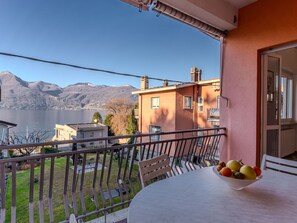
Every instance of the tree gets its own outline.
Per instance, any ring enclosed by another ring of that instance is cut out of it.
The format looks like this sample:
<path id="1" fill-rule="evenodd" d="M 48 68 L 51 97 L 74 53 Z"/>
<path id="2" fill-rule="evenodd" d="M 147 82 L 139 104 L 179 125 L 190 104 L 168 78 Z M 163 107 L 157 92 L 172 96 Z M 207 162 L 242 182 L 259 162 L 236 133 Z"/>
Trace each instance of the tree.
<path id="1" fill-rule="evenodd" d="M 134 108 L 134 104 L 129 100 L 126 98 L 116 98 L 114 99 L 113 99 L 107 103 L 106 103 L 105 107 L 113 116 L 111 119 L 111 128 L 113 132 L 117 135 L 125 135 L 126 133 L 127 128 L 128 124 L 128 118 L 130 114 L 132 109 Z"/>
<path id="2" fill-rule="evenodd" d="M 112 122 L 111 121 L 113 117 L 113 115 L 109 113 L 110 114 L 107 114 L 104 121 L 104 125 L 110 126 L 111 128 L 111 124 Z"/>
<path id="3" fill-rule="evenodd" d="M 126 130 L 127 134 L 135 134 L 138 130 L 138 123 L 136 118 L 135 117 L 134 108 L 133 110 L 132 108 L 131 113 L 128 118 L 128 125 Z"/>
<path id="4" fill-rule="evenodd" d="M 100 113 L 99 112 L 95 112 L 93 115 L 92 119 L 92 123 L 103 123 L 103 119 Z"/>
<path id="5" fill-rule="evenodd" d="M 104 121 L 104 125 L 108 126 L 108 136 L 114 136 L 114 133 L 111 128 L 112 124 L 112 120 L 113 116 L 112 114 L 107 114 Z"/>
<path id="6" fill-rule="evenodd" d="M 14 132 L 13 134 L 9 136 L 9 144 L 15 145 L 18 144 L 32 144 L 46 141 L 49 137 L 49 131 L 34 131 L 29 133 L 25 136 L 21 135 L 16 135 Z M 34 145 L 34 146 L 19 148 L 20 149 L 16 149 L 19 153 L 23 155 L 28 156 L 37 149 L 41 147 L 37 146 Z"/>

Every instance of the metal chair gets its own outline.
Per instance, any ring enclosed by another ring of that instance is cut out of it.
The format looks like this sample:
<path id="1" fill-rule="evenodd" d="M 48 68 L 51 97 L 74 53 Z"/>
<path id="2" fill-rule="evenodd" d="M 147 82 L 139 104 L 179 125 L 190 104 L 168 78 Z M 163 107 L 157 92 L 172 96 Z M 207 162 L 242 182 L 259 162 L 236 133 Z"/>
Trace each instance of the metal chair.
<path id="1" fill-rule="evenodd" d="M 289 160 L 271 156 L 266 154 L 264 154 L 262 159 L 261 168 L 263 170 L 271 170 L 289 174 L 297 176 L 297 162 Z"/>
<path id="2" fill-rule="evenodd" d="M 170 162 L 168 155 L 164 154 L 147 160 L 140 161 L 139 163 L 140 181 L 141 179 L 142 188 L 143 188 L 148 185 L 148 183 L 155 179 L 157 179 L 161 177 L 170 177 L 172 176 L 171 172 L 171 168 L 169 164 Z"/>

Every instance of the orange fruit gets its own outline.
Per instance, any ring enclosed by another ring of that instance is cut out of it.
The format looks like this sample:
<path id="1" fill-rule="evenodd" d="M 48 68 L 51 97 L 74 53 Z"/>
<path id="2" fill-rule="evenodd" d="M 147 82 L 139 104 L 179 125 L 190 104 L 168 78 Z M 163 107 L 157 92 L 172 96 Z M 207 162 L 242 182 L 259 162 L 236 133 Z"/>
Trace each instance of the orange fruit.
<path id="1" fill-rule="evenodd" d="M 228 177 L 232 176 L 232 172 L 230 168 L 226 167 L 224 167 L 220 170 L 220 174 L 224 176 Z"/>

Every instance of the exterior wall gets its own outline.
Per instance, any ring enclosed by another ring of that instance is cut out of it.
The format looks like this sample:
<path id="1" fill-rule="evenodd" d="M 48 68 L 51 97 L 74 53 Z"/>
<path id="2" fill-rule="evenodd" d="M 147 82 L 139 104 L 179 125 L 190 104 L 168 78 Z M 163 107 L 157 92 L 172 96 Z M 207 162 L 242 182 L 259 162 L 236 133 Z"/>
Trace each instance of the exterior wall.
<path id="1" fill-rule="evenodd" d="M 201 86 L 195 85 L 191 86 L 177 89 L 173 91 L 163 91 L 152 93 L 140 94 L 139 99 L 139 128 L 142 133 L 149 133 L 149 126 L 152 125 L 161 126 L 162 131 L 171 131 L 189 129 L 200 127 L 205 128 L 210 128 L 214 126 L 207 120 L 207 108 L 217 108 L 217 96 L 219 96 L 219 89 L 215 90 L 212 86 Z M 151 109 L 151 97 L 160 97 L 160 109 Z M 193 100 L 192 105 L 192 109 L 184 109 L 184 96 L 191 96 Z M 198 95 L 204 97 L 204 108 L 203 113 L 198 113 Z"/>
<path id="2" fill-rule="evenodd" d="M 5 125 L 0 124 L 0 145 L 1 143 L 1 142 L 5 140 L 7 133 L 7 126 Z"/>
<path id="3" fill-rule="evenodd" d="M 293 0 L 286 0 L 282 1 L 276 0 L 260 0 L 252 4 L 239 10 L 239 21 L 238 28 L 230 32 L 227 36 L 224 55 L 223 84 L 223 95 L 229 98 L 230 102 L 228 108 L 224 99 L 221 99 L 221 126 L 227 127 L 227 136 L 222 144 L 220 154 L 222 160 L 235 159 L 243 159 L 244 162 L 251 164 L 259 163 L 260 155 L 260 97 L 259 90 L 261 77 L 260 68 L 261 63 L 258 56 L 259 50 L 281 44 L 297 41 L 297 18 L 296 14 L 297 6 L 297 1 Z"/>
<path id="4" fill-rule="evenodd" d="M 176 118 L 176 128 L 173 130 L 182 130 L 195 128 L 197 127 L 195 123 L 195 116 L 194 116 L 197 106 L 197 96 L 196 98 L 197 92 L 197 86 L 192 86 L 185 88 L 177 89 L 176 98 L 176 115 L 175 120 Z M 184 96 L 191 96 L 193 100 L 192 105 L 192 109 L 185 109 L 184 106 Z"/>
<path id="5" fill-rule="evenodd" d="M 65 125 L 62 125 L 56 124 L 55 131 L 56 131 L 53 140 L 71 140 L 75 137 L 77 137 L 77 132 L 73 129 Z M 57 136 L 57 132 L 58 130 L 58 134 Z"/>
<path id="6" fill-rule="evenodd" d="M 198 112 L 198 108 L 197 110 L 196 117 L 197 115 L 196 121 L 197 119 L 197 126 L 203 128 L 212 128 L 214 127 L 211 122 L 208 121 L 208 109 L 213 108 L 217 108 L 217 98 L 220 94 L 219 88 L 213 88 L 213 86 L 201 86 L 198 91 L 198 96 L 200 96 L 204 98 L 203 112 Z M 215 84 L 219 85 L 219 82 Z"/>
<path id="7" fill-rule="evenodd" d="M 106 137 L 108 136 L 108 128 L 106 125 L 104 128 L 103 126 L 101 130 L 82 130 L 77 133 L 77 139 L 95 138 Z M 105 145 L 105 141 L 103 140 L 104 141 L 99 141 L 83 143 L 84 144 L 88 147 L 91 146 L 96 146 L 103 147 Z"/>
<path id="8" fill-rule="evenodd" d="M 141 99 L 139 103 L 140 107 L 140 117 L 139 128 L 142 133 L 149 133 L 149 126 L 152 125 L 161 126 L 162 131 L 173 131 L 176 127 L 176 123 L 175 119 L 176 115 L 175 108 L 176 110 L 176 95 L 175 91 L 168 91 L 164 92 L 161 92 L 145 94 L 141 94 L 139 98 Z M 151 109 L 151 97 L 160 97 L 160 108 L 156 109 Z"/>

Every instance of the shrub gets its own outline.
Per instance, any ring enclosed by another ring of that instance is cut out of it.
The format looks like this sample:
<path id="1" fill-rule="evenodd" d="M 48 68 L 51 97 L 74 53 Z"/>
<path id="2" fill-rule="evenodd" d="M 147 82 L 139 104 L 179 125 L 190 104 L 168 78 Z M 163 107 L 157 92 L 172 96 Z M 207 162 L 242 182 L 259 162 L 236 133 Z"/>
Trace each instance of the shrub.
<path id="1" fill-rule="evenodd" d="M 41 153 L 44 154 L 57 153 L 60 151 L 56 148 L 52 147 L 45 147 L 41 149 Z"/>
<path id="2" fill-rule="evenodd" d="M 13 158 L 12 157 L 14 156 L 14 151 L 12 150 L 8 150 L 9 157 Z"/>

